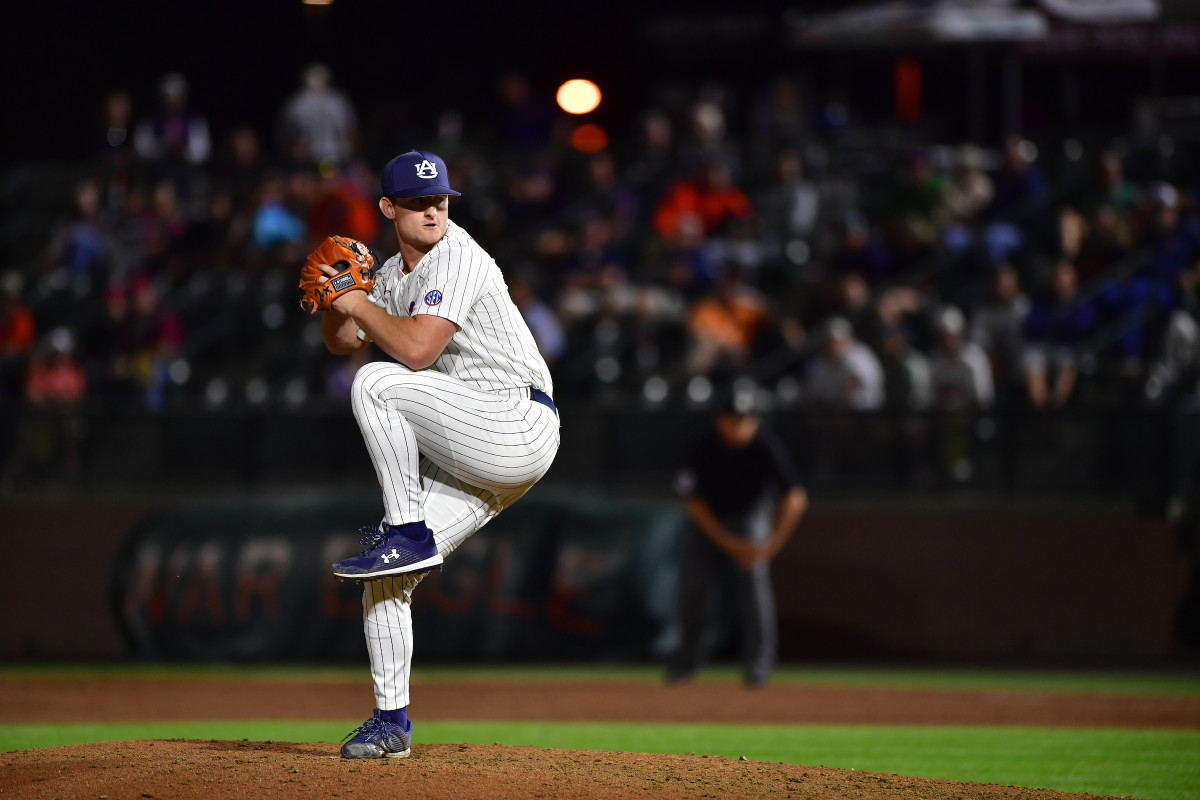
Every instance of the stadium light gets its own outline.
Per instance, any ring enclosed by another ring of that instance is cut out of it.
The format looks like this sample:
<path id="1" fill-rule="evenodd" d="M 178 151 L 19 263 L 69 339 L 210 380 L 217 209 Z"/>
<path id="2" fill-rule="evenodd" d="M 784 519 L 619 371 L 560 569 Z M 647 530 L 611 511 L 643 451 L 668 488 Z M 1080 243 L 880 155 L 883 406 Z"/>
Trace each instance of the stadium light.
<path id="1" fill-rule="evenodd" d="M 602 95 L 597 85 L 590 80 L 582 79 L 573 79 L 567 81 L 560 86 L 557 92 L 556 99 L 559 106 L 566 112 L 577 115 L 589 113 L 599 105 Z"/>

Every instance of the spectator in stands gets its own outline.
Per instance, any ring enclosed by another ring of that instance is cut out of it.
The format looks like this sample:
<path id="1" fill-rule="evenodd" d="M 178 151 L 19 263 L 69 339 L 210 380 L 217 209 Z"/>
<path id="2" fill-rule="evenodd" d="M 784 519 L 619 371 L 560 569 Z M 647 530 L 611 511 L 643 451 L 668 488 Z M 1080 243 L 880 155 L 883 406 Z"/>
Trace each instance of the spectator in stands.
<path id="1" fill-rule="evenodd" d="M 102 278 L 102 271 L 108 267 L 111 251 L 111 227 L 108 220 L 102 215 L 100 188 L 95 181 L 88 179 L 77 184 L 74 191 L 74 218 L 55 233 L 43 258 L 48 268 L 64 270 L 66 281 L 74 281 L 82 278 L 92 280 Z"/>
<path id="2" fill-rule="evenodd" d="M 894 323 L 885 327 L 881 334 L 881 366 L 883 373 L 885 408 L 890 411 L 900 413 L 925 410 L 931 406 L 933 394 L 929 359 L 911 344 L 908 333 L 902 324 Z"/>
<path id="3" fill-rule="evenodd" d="M 132 101 L 128 93 L 123 91 L 117 91 L 110 94 L 105 100 L 103 130 L 99 132 L 94 147 L 97 154 L 108 170 L 121 170 L 127 167 L 132 155 Z"/>
<path id="4" fill-rule="evenodd" d="M 880 409 L 884 404 L 883 371 L 878 359 L 870 348 L 856 339 L 851 324 L 843 317 L 833 317 L 825 325 L 821 350 L 810 360 L 804 380 L 805 397 L 809 405 L 819 408 L 838 410 L 871 411 Z"/>
<path id="5" fill-rule="evenodd" d="M 640 127 L 641 139 L 624 176 L 626 182 L 639 196 L 643 202 L 655 202 L 664 195 L 667 189 L 679 176 L 681 170 L 674 145 L 674 134 L 671 122 L 666 113 L 657 109 L 652 109 L 643 116 Z"/>
<path id="6" fill-rule="evenodd" d="M 1004 387 L 1021 375 L 1020 367 L 1024 343 L 1026 322 L 1031 306 L 1028 296 L 1021 291 L 1018 273 L 1010 264 L 1003 264 L 993 270 L 987 298 L 976 307 L 971 317 L 969 339 L 983 349 L 990 363 L 997 384 Z"/>
<path id="7" fill-rule="evenodd" d="M 114 283 L 105 289 L 103 317 L 84 339 L 93 397 L 119 404 L 126 400 L 136 397 L 137 389 L 130 362 L 129 349 L 131 307 L 128 286 L 122 283 Z"/>
<path id="8" fill-rule="evenodd" d="M 680 150 L 681 166 L 685 173 L 692 174 L 705 171 L 710 165 L 719 165 L 725 169 L 730 183 L 739 183 L 743 177 L 743 166 L 738 144 L 727 137 L 726 115 L 717 99 L 702 99 L 692 106 L 689 116 L 691 139 L 682 143 Z"/>
<path id="9" fill-rule="evenodd" d="M 551 367 L 565 353 L 566 341 L 562 326 L 552 309 L 535 294 L 531 280 L 527 275 L 519 272 L 508 278 L 509 295 L 529 327 L 540 352 Z"/>
<path id="10" fill-rule="evenodd" d="M 1140 187 L 1125 176 L 1122 158 L 1113 150 L 1107 150 L 1100 155 L 1095 181 L 1084 194 L 1079 209 L 1086 217 L 1092 217 L 1101 206 L 1106 206 L 1112 209 L 1122 218 L 1129 219 L 1136 213 L 1141 203 L 1141 192 Z"/>
<path id="11" fill-rule="evenodd" d="M 958 308 L 947 306 L 937 314 L 935 325 L 939 340 L 930 359 L 930 366 L 935 408 L 940 412 L 935 421 L 936 425 L 939 459 L 943 473 L 956 482 L 968 481 L 974 473 L 973 454 L 973 413 L 990 407 L 993 399 L 993 384 L 990 366 L 981 346 L 964 338 L 965 320 Z"/>
<path id="12" fill-rule="evenodd" d="M 705 374 L 717 369 L 736 370 L 745 366 L 767 321 L 767 310 L 764 298 L 754 289 L 742 281 L 739 269 L 734 264 L 726 264 L 711 294 L 696 301 L 689 311 L 686 325 L 689 337 L 687 369 L 690 374 Z"/>
<path id="13" fill-rule="evenodd" d="M 142 388 L 142 395 L 147 408 L 154 410 L 162 408 L 169 388 L 168 368 L 172 360 L 178 353 L 183 342 L 182 322 L 177 312 L 163 303 L 159 287 L 147 277 L 137 276 L 131 281 L 132 303 L 133 361 L 134 371 Z"/>
<path id="14" fill-rule="evenodd" d="M 599 216 L 609 221 L 614 245 L 625 248 L 635 245 L 634 236 L 638 232 L 639 198 L 627 185 L 620 180 L 615 160 L 610 153 L 602 152 L 588 157 L 585 184 L 574 204 L 573 216 L 581 220 Z"/>
<path id="15" fill-rule="evenodd" d="M 1080 240 L 1075 261 L 1081 281 L 1085 282 L 1104 273 L 1125 261 L 1133 247 L 1133 234 L 1131 220 L 1126 216 L 1118 213 L 1111 205 L 1103 204 L 1097 207 Z M 1067 255 L 1071 252 L 1069 248 L 1063 248 Z"/>
<path id="16" fill-rule="evenodd" d="M 163 77 L 159 89 L 160 104 L 156 112 L 136 125 L 134 136 L 134 149 L 140 159 L 160 165 L 162 176 L 171 178 L 179 184 L 181 190 L 186 194 L 190 185 L 188 167 L 206 164 L 211 154 L 211 139 L 206 118 L 188 105 L 188 83 L 181 73 L 171 73 Z"/>
<path id="17" fill-rule="evenodd" d="M 1047 215 L 1052 211 L 1050 187 L 1035 162 L 1036 151 L 1031 143 L 1023 141 L 1018 136 L 1007 136 L 1004 143 L 1002 168 L 994 179 L 995 193 L 991 204 L 985 213 L 988 223 L 984 229 L 985 243 L 992 263 L 997 264 L 1008 261 L 1014 252 L 1027 244 L 1031 236 L 1036 240 L 1043 236 L 1047 227 L 1054 223 Z"/>
<path id="18" fill-rule="evenodd" d="M 84 396 L 87 383 L 85 374 L 73 356 L 75 347 L 73 334 L 65 328 L 55 328 L 48 336 L 41 349 L 36 352 L 34 360 L 30 365 L 26 381 L 26 394 L 30 402 L 41 407 L 64 409 L 77 404 Z"/>
<path id="19" fill-rule="evenodd" d="M 895 244 L 894 249 L 911 257 L 933 245 L 937 238 L 936 215 L 942 205 L 946 187 L 946 179 L 933 167 L 926 152 L 918 150 L 910 153 L 907 167 L 892 184 L 888 192 L 886 216 L 891 228 L 890 234 Z"/>
<path id="20" fill-rule="evenodd" d="M 380 231 L 380 216 L 377 205 L 377 190 L 374 176 L 365 181 L 361 173 L 366 171 L 365 165 L 356 162 L 337 173 L 331 173 L 321 179 L 308 203 L 305 220 L 308 238 L 312 241 L 319 241 L 330 235 L 339 234 L 371 244 L 375 243 Z"/>
<path id="21" fill-rule="evenodd" d="M 949 305 L 938 313 L 935 326 L 939 337 L 938 344 L 929 360 L 934 403 L 939 410 L 957 412 L 985 409 L 991 407 L 994 397 L 993 376 L 987 356 L 981 346 L 965 338 L 966 322 L 961 310 Z"/>
<path id="22" fill-rule="evenodd" d="M 789 241 L 797 239 L 809 241 L 814 237 L 821 210 L 821 196 L 818 186 L 804 175 L 801 158 L 795 149 L 789 148 L 780 151 L 776 156 L 770 182 L 757 196 L 754 204 L 759 225 L 765 240 L 781 250 Z"/>
<path id="23" fill-rule="evenodd" d="M 144 257 L 143 268 L 154 275 L 172 266 L 179 245 L 188 232 L 190 221 L 181 203 L 176 184 L 169 180 L 160 180 L 154 185 L 149 212 L 142 221 L 143 244 L 141 249 Z"/>
<path id="24" fill-rule="evenodd" d="M 8 398 L 14 382 L 19 386 L 23 381 L 25 363 L 32 351 L 35 341 L 35 323 L 33 313 L 22 301 L 24 278 L 18 270 L 10 269 L 0 274 L 0 386 L 1 396 Z"/>
<path id="25" fill-rule="evenodd" d="M 767 273 L 764 267 L 768 257 L 768 252 L 756 227 L 752 218 L 734 218 L 722 231 L 708 239 L 706 246 L 709 256 L 715 263 L 736 264 L 741 271 L 743 279 L 748 284 L 762 288 L 768 283 L 775 285 L 777 276 Z"/>
<path id="26" fill-rule="evenodd" d="M 256 131 L 248 126 L 238 126 L 229 135 L 227 144 L 213 169 L 214 178 L 221 189 L 230 193 L 234 206 L 235 214 L 244 214 L 252 211 L 256 203 L 266 167 L 262 144 Z"/>
<path id="27" fill-rule="evenodd" d="M 578 243 L 563 265 L 558 303 L 559 313 L 567 323 L 582 319 L 592 319 L 600 315 L 617 316 L 627 313 L 631 302 L 627 258 L 624 252 L 613 244 L 613 226 L 608 218 L 597 216 L 584 220 Z"/>
<path id="28" fill-rule="evenodd" d="M 669 189 L 654 211 L 654 224 L 656 232 L 668 243 L 677 237 L 685 218 L 698 217 L 706 236 L 714 235 L 732 220 L 749 218 L 752 212 L 752 204 L 746 194 L 733 184 L 729 167 L 719 158 L 709 158 L 694 177 L 679 181 Z"/>
<path id="29" fill-rule="evenodd" d="M 1165 397 L 1193 394 L 1200 380 L 1200 325 L 1193 310 L 1178 308 L 1170 312 L 1160 352 L 1148 368 L 1144 389 L 1146 398 L 1153 402 L 1160 402 Z"/>
<path id="30" fill-rule="evenodd" d="M 1079 349 L 1095 330 L 1095 311 L 1091 300 L 1080 295 L 1076 270 L 1070 261 L 1060 260 L 1054 267 L 1049 289 L 1033 303 L 1025 327 L 1027 343 L 1023 358 L 1024 377 L 1029 401 L 1034 408 L 1062 407 L 1069 401 L 1074 391 L 1078 372 Z"/>
<path id="31" fill-rule="evenodd" d="M 17 426 L 20 420 L 26 374 L 35 343 L 35 321 L 32 311 L 22 302 L 23 276 L 15 270 L 7 270 L 0 274 L 0 400 L 6 411 L 0 418 L 0 466 L 6 464 L 16 444 Z"/>
<path id="32" fill-rule="evenodd" d="M 978 148 L 968 145 L 962 147 L 957 154 L 950 178 L 946 184 L 938 207 L 934 213 L 934 221 L 942 229 L 943 241 L 953 249 L 962 249 L 974 239 L 976 218 L 992 203 L 995 192 L 994 184 L 990 176 L 983 170 L 983 156 Z"/>
<path id="33" fill-rule="evenodd" d="M 283 149 L 294 162 L 321 166 L 323 175 L 331 175 L 335 168 L 348 162 L 354 154 L 358 139 L 358 126 L 357 115 L 348 95 L 333 86 L 330 69 L 325 64 L 312 64 L 305 68 L 302 77 L 302 88 L 288 100 L 283 110 L 280 126 L 280 138 Z"/>
<path id="34" fill-rule="evenodd" d="M 1143 271 L 1129 272 L 1093 282 L 1098 327 L 1102 326 L 1108 334 L 1111 343 L 1105 355 L 1122 372 L 1136 373 L 1141 371 L 1144 357 L 1149 356 L 1147 334 L 1151 332 L 1150 324 L 1160 312 L 1176 306 L 1176 294 L 1168 284 L 1155 280 Z"/>
<path id="35" fill-rule="evenodd" d="M 1003 144 L 1002 167 L 994 181 L 995 191 L 989 212 L 992 217 L 1018 223 L 1043 210 L 1050 199 L 1050 187 L 1035 162 L 1036 152 L 1031 143 L 1021 140 L 1019 136 L 1011 135 L 1006 137 Z"/>
<path id="36" fill-rule="evenodd" d="M 101 359 L 101 389 L 111 400 L 138 399 L 149 409 L 162 408 L 167 390 L 167 367 L 183 343 L 182 321 L 174 310 L 163 305 L 158 288 L 149 276 L 140 274 L 133 277 L 128 284 L 110 286 L 106 300 L 107 319 L 103 329 L 103 349 L 95 354 Z"/>
<path id="37" fill-rule="evenodd" d="M 1193 218 L 1182 214 L 1181 203 L 1178 191 L 1170 184 L 1160 183 L 1150 188 L 1151 227 L 1145 241 L 1152 254 L 1152 279 L 1180 295 L 1191 294 L 1200 280 L 1200 222 Z"/>
<path id="38" fill-rule="evenodd" d="M 911 485 L 921 472 L 923 460 L 920 454 L 925 448 L 931 422 L 924 414 L 932 405 L 932 390 L 929 358 L 911 343 L 909 329 L 899 320 L 883 324 L 880 334 L 880 359 L 883 377 L 885 403 L 883 408 L 889 423 L 877 428 L 880 438 L 877 443 L 872 442 L 871 458 L 887 457 L 895 485 L 902 489 Z M 813 438 L 818 453 L 836 463 L 841 455 L 827 451 L 840 445 L 839 436 L 828 437 L 824 431 Z"/>
<path id="39" fill-rule="evenodd" d="M 883 238 L 862 213 L 854 211 L 847 214 L 842 223 L 840 244 L 829 259 L 831 271 L 837 276 L 855 275 L 873 285 L 880 283 L 891 275 L 893 270 L 893 258 Z"/>
<path id="40" fill-rule="evenodd" d="M 20 422 L 18 440 L 7 462 L 0 465 L 0 488 L 6 489 L 22 479 L 32 468 L 38 476 L 77 478 L 80 468 L 78 446 L 83 430 L 78 408 L 88 388 L 85 373 L 73 356 L 75 340 L 73 335 L 67 328 L 56 328 L 50 332 L 34 352 L 25 380 L 26 406 L 29 412 Z"/>
<path id="41" fill-rule="evenodd" d="M 261 188 L 259 204 L 252 223 L 253 242 L 261 251 L 270 251 L 278 247 L 290 248 L 299 251 L 307 241 L 307 232 L 304 221 L 298 217 L 288 205 L 287 186 L 283 176 L 276 174 L 267 176 Z"/>
<path id="42" fill-rule="evenodd" d="M 543 225 L 547 219 L 553 218 L 559 194 L 559 177 L 557 163 L 547 155 L 536 153 L 518 159 L 507 171 L 504 182 L 505 193 L 503 211 L 503 217 L 510 227 L 520 228 Z"/>
<path id="43" fill-rule="evenodd" d="M 753 170 L 760 173 L 768 171 L 773 166 L 766 161 L 771 153 L 793 151 L 804 139 L 807 127 L 803 94 L 797 81 L 789 77 L 780 77 L 764 88 L 754 105 L 752 113 L 753 145 L 750 150 L 757 163 L 750 164 Z"/>
<path id="44" fill-rule="evenodd" d="M 1106 151 L 1101 155 L 1094 180 L 1075 201 L 1061 206 L 1059 214 L 1060 239 L 1062 254 L 1076 261 L 1081 280 L 1086 280 L 1120 258 L 1128 249 L 1130 228 L 1141 205 L 1141 191 L 1137 185 L 1124 177 L 1122 159 L 1113 151 Z M 1083 258 L 1085 248 L 1089 249 L 1087 257 Z"/>

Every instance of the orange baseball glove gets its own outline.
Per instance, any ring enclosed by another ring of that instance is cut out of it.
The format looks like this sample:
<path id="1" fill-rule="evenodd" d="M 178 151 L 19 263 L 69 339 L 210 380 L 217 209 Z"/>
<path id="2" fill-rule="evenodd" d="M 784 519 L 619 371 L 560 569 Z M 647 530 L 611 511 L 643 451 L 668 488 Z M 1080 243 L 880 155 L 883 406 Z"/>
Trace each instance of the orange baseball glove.
<path id="1" fill-rule="evenodd" d="M 370 292 L 375 282 L 375 275 L 381 265 L 373 252 L 360 241 L 340 236 L 330 236 L 309 253 L 300 275 L 299 287 L 301 294 L 300 307 L 311 315 L 320 310 L 329 310 L 336 298 L 348 292 L 358 290 Z M 338 274 L 329 278 L 319 267 L 323 264 L 338 269 Z"/>

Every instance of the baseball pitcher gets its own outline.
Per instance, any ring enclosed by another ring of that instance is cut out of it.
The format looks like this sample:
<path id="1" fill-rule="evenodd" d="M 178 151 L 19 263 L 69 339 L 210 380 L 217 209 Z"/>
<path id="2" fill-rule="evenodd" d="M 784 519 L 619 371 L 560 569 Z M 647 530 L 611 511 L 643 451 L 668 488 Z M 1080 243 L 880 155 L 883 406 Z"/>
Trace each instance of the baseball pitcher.
<path id="1" fill-rule="evenodd" d="M 526 492 L 549 469 L 559 445 L 559 421 L 550 374 L 493 258 L 448 217 L 449 198 L 460 194 L 450 188 L 443 160 L 433 153 L 414 150 L 392 159 L 383 170 L 380 211 L 393 224 L 400 251 L 382 263 L 363 243 L 332 236 L 310 253 L 300 275 L 301 307 L 311 313 L 322 312 L 321 329 L 325 344 L 334 354 L 349 354 L 373 342 L 395 361 L 368 363 L 357 372 L 352 388 L 352 407 L 382 488 L 384 515 L 378 526 L 362 528 L 364 551 L 332 565 L 335 576 L 364 582 L 364 626 L 377 706 L 372 717 L 348 735 L 340 753 L 345 758 L 408 757 L 412 727 L 407 715 L 413 640 L 410 601 L 417 583 L 471 535 Z"/>

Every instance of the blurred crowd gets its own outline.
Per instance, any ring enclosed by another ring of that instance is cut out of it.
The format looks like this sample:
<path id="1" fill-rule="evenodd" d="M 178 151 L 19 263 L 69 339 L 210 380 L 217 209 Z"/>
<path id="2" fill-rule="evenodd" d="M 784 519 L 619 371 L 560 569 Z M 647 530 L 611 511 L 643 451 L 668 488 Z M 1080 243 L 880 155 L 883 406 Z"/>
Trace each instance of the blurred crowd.
<path id="1" fill-rule="evenodd" d="M 0 392 L 17 407 L 167 409 L 176 404 L 302 406 L 343 400 L 357 363 L 325 354 L 315 322 L 296 307 L 297 269 L 311 245 L 330 233 L 349 234 L 388 254 L 396 247 L 378 212 L 378 165 L 414 145 L 443 155 L 459 192 L 450 213 L 495 256 L 552 369 L 558 395 L 580 402 L 630 402 L 652 407 L 707 400 L 717 375 L 748 374 L 779 407 L 964 412 L 995 407 L 1042 409 L 1081 403 L 1146 403 L 1193 390 L 1199 343 L 1200 244 L 1195 149 L 1143 130 L 1106 143 L 1073 138 L 930 144 L 913 130 L 866 130 L 840 105 L 812 108 L 794 80 L 779 78 L 747 97 L 712 86 L 681 92 L 608 130 L 582 127 L 517 74 L 498 80 L 496 111 L 478 122 L 450 110 L 431 120 L 429 141 L 388 141 L 379 131 L 360 131 L 359 111 L 322 65 L 312 65 L 292 97 L 280 99 L 276 129 L 212 130 L 179 73 L 162 78 L 157 107 L 137 109 L 123 92 L 109 97 L 94 136 L 94 156 L 34 263 L 5 266 L 0 282 Z M 0 452 L 37 451 L 14 429 Z"/>

